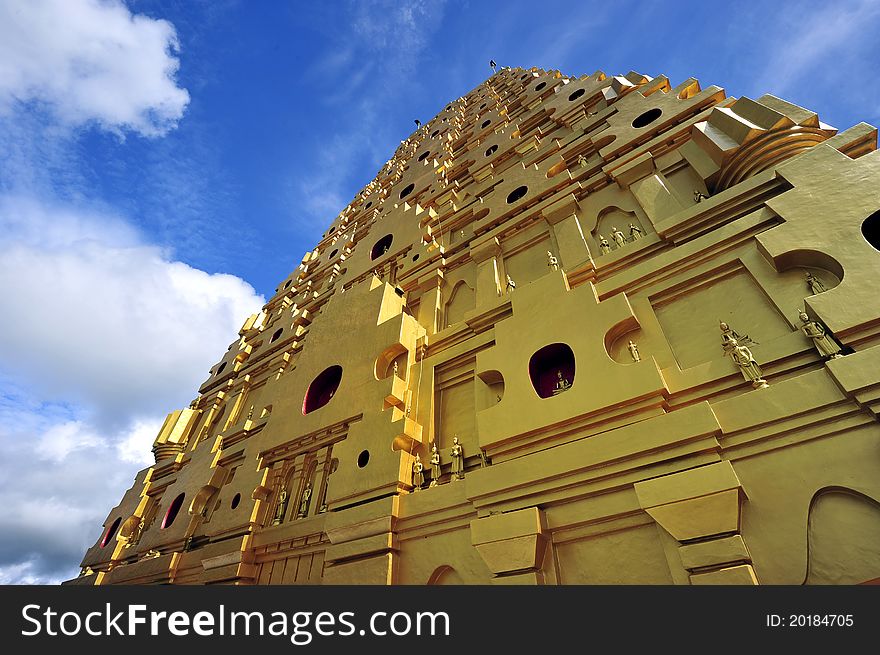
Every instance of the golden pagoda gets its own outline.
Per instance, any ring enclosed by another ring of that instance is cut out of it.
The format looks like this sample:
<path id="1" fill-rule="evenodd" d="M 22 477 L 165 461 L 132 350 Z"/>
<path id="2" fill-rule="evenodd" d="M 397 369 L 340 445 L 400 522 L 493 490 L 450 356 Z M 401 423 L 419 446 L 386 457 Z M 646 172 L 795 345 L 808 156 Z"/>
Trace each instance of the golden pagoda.
<path id="1" fill-rule="evenodd" d="M 555 70 L 503 68 L 407 137 L 374 179 L 359 192 L 214 365 L 191 406 L 170 412 L 154 443 L 155 464 L 142 471 L 100 528 L 73 584 L 163 583 L 194 584 L 848 584 L 880 581 L 880 295 L 880 166 L 876 128 L 862 123 L 840 133 L 807 110 L 773 96 L 729 98 L 722 88 L 638 74 L 567 76 Z"/>

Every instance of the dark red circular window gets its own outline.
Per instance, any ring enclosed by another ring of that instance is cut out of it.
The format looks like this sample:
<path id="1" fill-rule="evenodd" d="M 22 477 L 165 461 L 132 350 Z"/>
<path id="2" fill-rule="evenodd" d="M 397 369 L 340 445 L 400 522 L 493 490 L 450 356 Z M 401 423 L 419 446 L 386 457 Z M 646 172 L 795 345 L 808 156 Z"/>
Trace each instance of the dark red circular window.
<path id="1" fill-rule="evenodd" d="M 167 511 L 161 525 L 162 530 L 171 526 L 179 513 L 185 497 L 185 493 L 180 493 L 172 502 Z"/>
<path id="2" fill-rule="evenodd" d="M 529 373 L 532 384 L 539 398 L 547 398 L 558 394 L 569 389 L 573 385 L 575 374 L 575 362 L 574 353 L 568 345 L 563 343 L 555 343 L 544 347 L 533 354 L 529 362 Z"/>
<path id="3" fill-rule="evenodd" d="M 100 544 L 101 548 L 105 547 L 115 535 L 118 529 L 122 519 L 121 517 L 118 517 L 107 530 Z"/>
<path id="4" fill-rule="evenodd" d="M 304 415 L 316 410 L 324 406 L 332 399 L 340 384 L 343 370 L 341 366 L 335 365 L 326 369 L 315 378 L 309 386 L 304 398 L 302 412 Z"/>

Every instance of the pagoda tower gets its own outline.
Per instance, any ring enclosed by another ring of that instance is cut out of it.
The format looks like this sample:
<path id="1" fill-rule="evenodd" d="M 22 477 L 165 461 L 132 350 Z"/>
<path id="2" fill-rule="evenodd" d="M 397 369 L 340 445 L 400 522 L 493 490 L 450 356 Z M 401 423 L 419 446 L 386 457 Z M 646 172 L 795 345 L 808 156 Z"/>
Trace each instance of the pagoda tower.
<path id="1" fill-rule="evenodd" d="M 338 215 L 258 314 L 248 318 L 188 407 L 170 412 L 153 445 L 155 464 L 144 469 L 100 528 L 73 584 L 162 583 L 299 584 L 797 584 L 860 583 L 880 580 L 880 306 L 880 166 L 876 128 L 862 123 L 839 133 L 810 111 L 773 96 L 730 98 L 721 87 L 638 74 L 568 76 L 555 70 L 503 68 L 408 136 L 379 172 Z"/>

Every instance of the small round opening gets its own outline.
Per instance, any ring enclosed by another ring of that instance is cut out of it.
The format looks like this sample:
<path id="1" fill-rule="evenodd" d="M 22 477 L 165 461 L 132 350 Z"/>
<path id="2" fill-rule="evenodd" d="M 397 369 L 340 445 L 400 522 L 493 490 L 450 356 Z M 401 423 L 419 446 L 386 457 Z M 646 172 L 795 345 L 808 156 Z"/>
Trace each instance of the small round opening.
<path id="1" fill-rule="evenodd" d="M 485 156 L 488 157 L 495 153 L 498 149 L 498 146 L 499 145 L 495 144 L 491 146 L 485 151 Z"/>
<path id="2" fill-rule="evenodd" d="M 420 255 L 419 253 L 415 253 L 417 254 L 413 255 L 412 260 L 414 262 L 418 261 L 419 257 L 420 259 Z"/>
<path id="3" fill-rule="evenodd" d="M 425 151 L 418 157 L 418 161 L 420 162 L 424 160 L 430 155 L 430 151 Z"/>
<path id="4" fill-rule="evenodd" d="M 401 191 L 399 197 L 402 199 L 411 193 L 414 189 L 414 183 L 411 183 Z"/>
<path id="5" fill-rule="evenodd" d="M 382 256 L 387 253 L 391 246 L 393 241 L 393 235 L 390 234 L 386 235 L 376 242 L 371 250 L 370 259 L 374 260 Z"/>
<path id="6" fill-rule="evenodd" d="M 528 190 L 528 186 L 520 186 L 515 189 L 508 195 L 507 199 L 507 203 L 511 204 L 517 201 L 522 198 L 527 194 Z"/>
<path id="7" fill-rule="evenodd" d="M 165 529 L 171 526 L 179 512 L 185 497 L 185 493 L 180 493 L 172 502 L 168 509 L 161 525 L 161 529 Z"/>
<path id="8" fill-rule="evenodd" d="M 284 288 L 286 289 L 290 287 L 292 283 L 292 280 L 289 280 L 285 283 Z"/>
<path id="9" fill-rule="evenodd" d="M 327 233 L 328 235 L 334 233 L 336 229 L 335 227 L 331 226 Z"/>
<path id="10" fill-rule="evenodd" d="M 432 138 L 436 137 L 439 133 L 439 130 L 435 130 L 431 135 L 431 139 Z"/>
<path id="11" fill-rule="evenodd" d="M 278 328 L 272 335 L 270 339 L 270 343 L 273 343 L 278 340 L 281 336 L 283 332 L 283 328 Z"/>
<path id="12" fill-rule="evenodd" d="M 315 378 L 309 386 L 306 393 L 303 401 L 302 412 L 305 415 L 326 405 L 333 397 L 341 382 L 343 370 L 341 366 L 335 365 L 326 369 Z"/>
<path id="13" fill-rule="evenodd" d="M 239 505 L 241 499 L 241 495 L 240 493 L 236 493 L 232 500 L 230 506 L 232 510 L 236 509 Z"/>
<path id="14" fill-rule="evenodd" d="M 365 205 L 365 209 L 369 209 L 372 205 L 373 204 L 372 201 L 370 201 Z"/>
<path id="15" fill-rule="evenodd" d="M 585 91 L 585 90 L 581 88 L 575 91 L 569 95 L 568 99 L 569 101 L 573 101 L 579 98 L 584 95 Z"/>
<path id="16" fill-rule="evenodd" d="M 540 91 L 546 87 L 546 82 L 541 82 L 535 87 L 535 91 Z"/>
<path id="17" fill-rule="evenodd" d="M 873 248 L 880 251 L 880 209 L 870 215 L 867 219 L 864 220 L 861 226 L 861 230 L 864 237 Z"/>
<path id="18" fill-rule="evenodd" d="M 216 375 L 218 375 L 221 373 L 222 373 L 226 366 L 226 362 L 223 362 L 219 367 L 216 372 Z"/>
<path id="19" fill-rule="evenodd" d="M 483 129 L 489 126 L 492 120 L 488 119 L 481 124 L 481 129 Z"/>
<path id="20" fill-rule="evenodd" d="M 359 455 L 357 460 L 357 464 L 359 468 L 363 468 L 369 463 L 370 454 L 368 450 L 363 450 Z"/>
<path id="21" fill-rule="evenodd" d="M 637 128 L 642 128 L 656 121 L 662 114 L 662 110 L 659 108 L 653 108 L 641 114 L 632 121 L 632 127 Z"/>
<path id="22" fill-rule="evenodd" d="M 487 103 L 482 103 L 479 108 L 480 110 L 484 109 L 487 105 Z"/>
<path id="23" fill-rule="evenodd" d="M 332 259 L 338 253 L 338 249 L 333 249 L 329 255 L 328 259 Z"/>
<path id="24" fill-rule="evenodd" d="M 121 523 L 122 517 L 118 517 L 107 530 L 100 544 L 101 548 L 105 547 L 115 535 Z"/>
<path id="25" fill-rule="evenodd" d="M 522 75 L 520 79 L 522 80 L 526 80 L 524 79 L 528 78 L 528 74 L 523 74 L 525 75 Z"/>

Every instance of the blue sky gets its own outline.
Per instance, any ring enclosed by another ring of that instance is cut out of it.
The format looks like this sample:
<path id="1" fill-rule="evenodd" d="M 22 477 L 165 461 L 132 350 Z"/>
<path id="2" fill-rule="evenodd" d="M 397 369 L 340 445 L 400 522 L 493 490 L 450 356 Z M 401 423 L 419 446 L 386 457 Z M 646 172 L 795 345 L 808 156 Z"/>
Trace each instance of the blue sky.
<path id="1" fill-rule="evenodd" d="M 83 550 L 97 539 L 105 516 L 149 459 L 149 447 L 166 412 L 186 405 L 241 325 L 310 249 L 330 222 L 415 127 L 488 77 L 490 57 L 502 65 L 559 69 L 570 76 L 589 73 L 667 75 L 674 86 L 691 76 L 740 97 L 769 92 L 816 111 L 823 121 L 843 130 L 860 121 L 880 124 L 880 89 L 873 80 L 879 59 L 880 2 L 503 2 L 381 1 L 273 2 L 138 0 L 0 0 L 0 360 L 0 506 L 0 582 L 53 582 L 76 574 Z"/>

